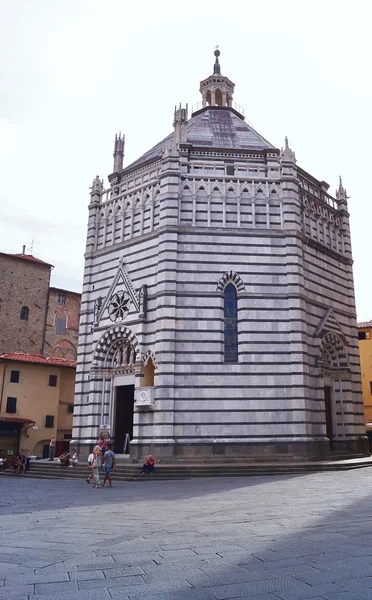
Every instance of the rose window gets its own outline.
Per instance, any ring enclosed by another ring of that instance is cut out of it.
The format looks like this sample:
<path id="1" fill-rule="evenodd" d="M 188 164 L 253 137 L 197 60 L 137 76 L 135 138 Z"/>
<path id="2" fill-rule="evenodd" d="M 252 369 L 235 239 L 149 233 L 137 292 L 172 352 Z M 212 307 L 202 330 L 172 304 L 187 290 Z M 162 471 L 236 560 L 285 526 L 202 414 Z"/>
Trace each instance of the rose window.
<path id="1" fill-rule="evenodd" d="M 119 291 L 113 295 L 108 307 L 109 316 L 112 321 L 116 322 L 121 321 L 125 318 L 129 311 L 130 306 L 130 302 L 129 295 L 124 291 Z"/>

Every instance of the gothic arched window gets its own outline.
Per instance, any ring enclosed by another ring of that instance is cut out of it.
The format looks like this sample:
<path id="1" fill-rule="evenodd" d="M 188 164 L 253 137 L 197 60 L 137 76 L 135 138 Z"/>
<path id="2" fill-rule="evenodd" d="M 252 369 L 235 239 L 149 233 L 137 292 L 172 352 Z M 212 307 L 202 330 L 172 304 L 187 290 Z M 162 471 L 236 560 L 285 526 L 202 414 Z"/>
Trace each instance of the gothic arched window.
<path id="1" fill-rule="evenodd" d="M 29 310 L 27 306 L 23 306 L 21 309 L 20 314 L 20 320 L 28 321 L 29 317 Z"/>
<path id="2" fill-rule="evenodd" d="M 224 289 L 224 362 L 229 363 L 238 363 L 238 350 L 237 305 L 237 289 L 232 283 L 228 283 Z"/>

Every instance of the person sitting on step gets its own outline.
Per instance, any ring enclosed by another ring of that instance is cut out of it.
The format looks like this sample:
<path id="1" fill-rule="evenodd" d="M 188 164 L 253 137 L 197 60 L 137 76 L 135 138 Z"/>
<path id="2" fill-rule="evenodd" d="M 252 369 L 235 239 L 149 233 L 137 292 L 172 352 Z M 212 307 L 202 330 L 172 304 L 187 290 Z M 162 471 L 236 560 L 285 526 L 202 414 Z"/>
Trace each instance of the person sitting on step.
<path id="1" fill-rule="evenodd" d="M 78 463 L 78 459 L 77 450 L 74 448 L 72 451 L 72 456 L 69 460 L 69 467 L 72 467 Z"/>
<path id="2" fill-rule="evenodd" d="M 60 463 L 61 466 L 68 466 L 70 462 L 71 456 L 69 452 L 65 452 L 64 454 L 60 455 L 58 459 Z"/>
<path id="3" fill-rule="evenodd" d="M 13 463 L 13 473 L 15 474 L 19 474 L 21 467 L 21 463 L 22 459 L 21 455 L 17 455 Z"/>
<path id="4" fill-rule="evenodd" d="M 148 455 L 145 460 L 143 465 L 142 472 L 141 474 L 148 473 L 152 474 L 154 473 L 154 469 L 155 461 L 152 455 Z"/>

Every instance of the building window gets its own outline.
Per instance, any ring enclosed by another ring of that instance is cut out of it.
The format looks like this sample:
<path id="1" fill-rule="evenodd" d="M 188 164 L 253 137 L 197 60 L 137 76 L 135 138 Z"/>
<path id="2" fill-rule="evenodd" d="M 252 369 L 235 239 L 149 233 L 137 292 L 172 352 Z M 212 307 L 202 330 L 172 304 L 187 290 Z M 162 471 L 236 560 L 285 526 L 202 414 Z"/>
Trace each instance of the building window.
<path id="1" fill-rule="evenodd" d="M 56 321 L 56 334 L 60 334 L 61 335 L 65 334 L 66 330 L 66 319 L 64 319 L 58 318 Z"/>
<path id="2" fill-rule="evenodd" d="M 234 363 L 238 362 L 238 342 L 237 319 L 237 291 L 235 287 L 231 282 L 224 288 L 224 361 L 227 363 Z"/>
<path id="3" fill-rule="evenodd" d="M 20 320 L 28 321 L 29 317 L 29 310 L 27 306 L 23 306 L 21 309 L 20 314 Z"/>
<path id="4" fill-rule="evenodd" d="M 372 396 L 372 381 L 370 381 L 370 393 Z"/>
<path id="5" fill-rule="evenodd" d="M 361 331 L 359 332 L 358 333 L 358 338 L 359 340 L 363 340 L 367 339 L 366 336 L 366 332 Z"/>
<path id="6" fill-rule="evenodd" d="M 19 383 L 19 378 L 20 372 L 16 370 L 12 370 L 11 373 L 10 378 L 10 382 L 13 383 Z"/>
<path id="7" fill-rule="evenodd" d="M 53 428 L 54 426 L 54 415 L 47 415 L 45 418 L 45 427 L 48 428 Z"/>
<path id="8" fill-rule="evenodd" d="M 235 169 L 234 166 L 227 166 L 226 169 L 226 174 L 228 175 L 232 175 L 233 177 L 235 173 Z"/>
<path id="9" fill-rule="evenodd" d="M 71 433 L 65 434 L 64 434 L 63 438 L 64 436 L 64 440 L 71 440 L 72 436 L 72 431 Z"/>
<path id="10" fill-rule="evenodd" d="M 7 413 L 16 413 L 16 410 L 17 398 L 13 397 L 7 397 L 7 401 L 6 410 Z"/>
<path id="11" fill-rule="evenodd" d="M 57 303 L 60 304 L 65 304 L 66 300 L 66 295 L 63 293 L 59 293 L 57 299 Z"/>
<path id="12" fill-rule="evenodd" d="M 73 404 L 69 404 L 68 407 L 68 413 L 73 413 L 74 409 L 74 405 Z"/>
<path id="13" fill-rule="evenodd" d="M 57 376 L 55 375 L 49 375 L 49 386 L 52 387 L 56 387 L 57 385 Z"/>

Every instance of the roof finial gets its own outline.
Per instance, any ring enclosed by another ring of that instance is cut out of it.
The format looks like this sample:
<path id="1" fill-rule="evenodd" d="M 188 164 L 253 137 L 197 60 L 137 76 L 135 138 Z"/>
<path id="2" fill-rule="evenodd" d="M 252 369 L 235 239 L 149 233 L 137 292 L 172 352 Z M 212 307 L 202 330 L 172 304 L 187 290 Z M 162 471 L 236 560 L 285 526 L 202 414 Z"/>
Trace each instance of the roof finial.
<path id="1" fill-rule="evenodd" d="M 220 51 L 218 50 L 219 46 L 217 44 L 214 52 L 214 56 L 216 57 L 214 66 L 214 70 L 213 73 L 216 74 L 220 74 L 220 66 L 218 58 L 220 55 Z"/>
<path id="2" fill-rule="evenodd" d="M 345 202 L 347 205 L 348 198 L 346 189 L 343 186 L 342 178 L 343 177 L 339 176 L 339 186 L 337 190 L 336 188 L 336 199 L 340 202 Z"/>
<path id="3" fill-rule="evenodd" d="M 284 151 L 282 148 L 282 159 L 286 162 L 291 162 L 296 163 L 295 153 L 293 151 L 289 146 L 288 136 L 285 136 L 285 146 Z"/>

